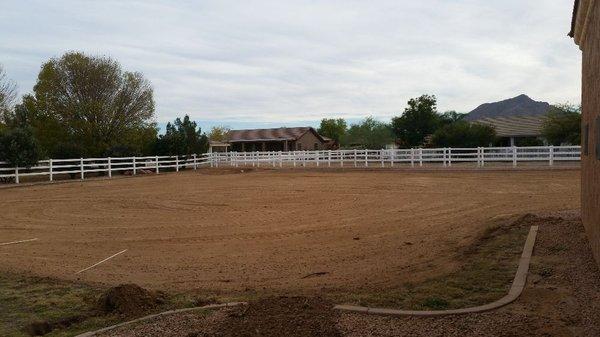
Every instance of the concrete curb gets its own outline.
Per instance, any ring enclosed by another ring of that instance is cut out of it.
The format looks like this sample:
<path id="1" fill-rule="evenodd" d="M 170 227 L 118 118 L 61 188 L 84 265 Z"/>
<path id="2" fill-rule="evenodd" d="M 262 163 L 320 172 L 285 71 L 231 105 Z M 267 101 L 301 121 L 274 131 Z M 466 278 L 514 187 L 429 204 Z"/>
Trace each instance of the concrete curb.
<path id="1" fill-rule="evenodd" d="M 205 309 L 217 309 L 227 307 L 233 307 L 243 305 L 247 305 L 247 302 L 228 302 L 230 303 L 216 304 L 208 305 L 200 307 L 187 308 L 167 311 L 160 313 L 146 316 L 133 320 L 121 323 L 100 329 L 95 331 L 87 332 L 74 336 L 77 337 L 91 337 L 97 334 L 109 331 L 120 327 L 139 322 L 162 316 L 193 311 Z"/>
<path id="2" fill-rule="evenodd" d="M 523 251 L 516 274 L 511 287 L 507 295 L 496 301 L 491 303 L 475 307 L 451 310 L 429 311 L 420 311 L 402 310 L 383 308 L 373 308 L 360 306 L 344 305 L 336 305 L 334 309 L 343 311 L 369 314 L 395 316 L 421 316 L 425 317 L 464 314 L 483 312 L 493 310 L 499 308 L 515 301 L 521 294 L 526 284 L 527 276 L 535 242 L 538 230 L 538 226 L 531 226 Z"/>

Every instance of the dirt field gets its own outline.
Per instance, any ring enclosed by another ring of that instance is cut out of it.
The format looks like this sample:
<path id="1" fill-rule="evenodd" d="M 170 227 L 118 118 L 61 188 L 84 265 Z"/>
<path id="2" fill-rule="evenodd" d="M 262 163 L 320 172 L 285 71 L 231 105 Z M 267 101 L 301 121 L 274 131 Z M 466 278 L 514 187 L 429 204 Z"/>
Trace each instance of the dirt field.
<path id="1" fill-rule="evenodd" d="M 457 249 L 470 243 L 496 218 L 514 214 L 579 208 L 579 170 L 436 172 L 349 171 L 341 172 L 306 170 L 258 171 L 202 170 L 197 172 L 1 189 L 0 243 L 39 237 L 38 241 L 0 247 L 0 270 L 107 284 L 136 283 L 149 288 L 176 290 L 218 291 L 225 294 L 244 292 L 306 293 L 324 289 L 390 288 L 406 282 L 419 280 L 446 272 L 454 268 Z M 124 249 L 125 253 L 81 274 L 76 272 Z"/>

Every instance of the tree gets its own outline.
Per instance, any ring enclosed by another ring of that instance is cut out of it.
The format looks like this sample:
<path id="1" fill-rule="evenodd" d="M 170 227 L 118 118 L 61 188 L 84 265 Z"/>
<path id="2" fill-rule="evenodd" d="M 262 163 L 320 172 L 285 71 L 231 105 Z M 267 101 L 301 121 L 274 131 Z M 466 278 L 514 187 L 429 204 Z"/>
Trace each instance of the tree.
<path id="1" fill-rule="evenodd" d="M 0 64 L 0 124 L 6 124 L 5 119 L 12 109 L 16 99 L 17 93 L 16 85 L 9 79 L 7 77 L 3 67 Z"/>
<path id="2" fill-rule="evenodd" d="M 230 131 L 230 128 L 226 126 L 213 126 L 210 131 L 208 135 L 209 140 L 222 142 L 227 140 L 228 135 Z"/>
<path id="3" fill-rule="evenodd" d="M 459 113 L 455 111 L 447 111 L 439 115 L 439 126 L 447 125 L 463 120 L 465 116 L 465 114 Z"/>
<path id="4" fill-rule="evenodd" d="M 54 58 L 43 64 L 34 88 L 34 96 L 26 97 L 23 103 L 27 108 L 30 119 L 43 145 L 51 155 L 64 143 L 77 144 L 82 148 L 81 156 L 99 156 L 107 152 L 112 146 L 131 145 L 131 139 L 139 136 L 135 132 L 145 133 L 157 127 L 153 124 L 154 109 L 153 90 L 150 83 L 141 73 L 123 71 L 119 63 L 111 58 L 92 56 L 76 52 L 69 52 L 58 58 Z"/>
<path id="5" fill-rule="evenodd" d="M 581 107 L 566 103 L 553 106 L 548 113 L 542 128 L 542 135 L 550 144 L 555 145 L 569 144 L 570 145 L 580 145 L 581 141 Z"/>
<path id="6" fill-rule="evenodd" d="M 29 128 L 13 128 L 11 129 L 7 129 L 0 132 L 0 161 L 8 162 L 10 166 L 17 167 L 30 167 L 36 164 L 40 157 L 40 152 L 38 144 Z"/>
<path id="7" fill-rule="evenodd" d="M 373 149 L 380 149 L 385 148 L 386 145 L 393 143 L 394 139 L 390 125 L 376 120 L 372 117 L 368 117 L 359 123 L 351 125 L 346 134 L 342 139 L 342 144 L 346 147 Z"/>
<path id="8" fill-rule="evenodd" d="M 347 131 L 347 125 L 346 121 L 342 118 L 336 119 L 322 119 L 320 125 L 318 129 L 318 133 L 323 136 L 330 138 L 339 143 L 342 138 L 343 138 Z"/>
<path id="9" fill-rule="evenodd" d="M 402 115 L 392 119 L 392 129 L 394 133 L 404 146 L 409 147 L 419 146 L 423 144 L 426 136 L 433 134 L 437 128 L 440 122 L 437 112 L 437 104 L 435 95 L 423 95 L 417 98 L 413 98 L 408 101 L 408 106 Z"/>
<path id="10" fill-rule="evenodd" d="M 172 123 L 169 122 L 166 127 L 166 132 L 158 138 L 156 145 L 156 152 L 161 155 L 188 155 L 204 153 L 208 150 L 208 137 L 204 134 L 202 134 L 201 129 L 197 127 L 197 122 L 191 121 L 188 115 L 183 118 L 183 122 L 179 117 Z"/>
<path id="11" fill-rule="evenodd" d="M 492 143 L 493 143 L 496 135 L 494 127 L 477 123 L 471 123 L 460 120 L 453 123 L 443 126 L 436 130 L 432 136 L 432 145 L 438 147 L 472 147 L 487 146 Z"/>

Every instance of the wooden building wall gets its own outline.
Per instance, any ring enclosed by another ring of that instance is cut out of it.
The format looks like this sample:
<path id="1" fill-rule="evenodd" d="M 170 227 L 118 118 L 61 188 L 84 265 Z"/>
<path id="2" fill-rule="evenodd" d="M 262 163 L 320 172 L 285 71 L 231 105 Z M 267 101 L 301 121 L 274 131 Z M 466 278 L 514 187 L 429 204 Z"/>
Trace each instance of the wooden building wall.
<path id="1" fill-rule="evenodd" d="M 582 152 L 584 152 L 582 156 L 582 218 L 597 261 L 600 265 L 600 1 L 592 1 L 592 5 L 584 39 L 580 45 L 583 52 L 582 79 L 582 109 L 583 113 L 582 120 Z"/>

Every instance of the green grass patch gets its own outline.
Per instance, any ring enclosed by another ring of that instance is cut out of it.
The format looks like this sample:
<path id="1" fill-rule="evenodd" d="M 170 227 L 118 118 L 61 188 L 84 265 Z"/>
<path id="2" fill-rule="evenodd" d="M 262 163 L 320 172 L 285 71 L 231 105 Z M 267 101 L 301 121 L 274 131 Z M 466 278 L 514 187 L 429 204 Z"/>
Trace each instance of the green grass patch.
<path id="1" fill-rule="evenodd" d="M 52 331 L 44 336 L 57 337 L 72 336 L 121 322 L 124 318 L 102 313 L 98 307 L 98 300 L 106 289 L 90 285 L 44 278 L 16 275 L 4 273 L 0 275 L 0 337 L 21 337 L 30 335 L 27 328 L 32 322 L 46 322 L 55 327 Z M 198 299 L 182 294 L 168 295 L 165 303 L 148 314 L 168 310 L 195 306 Z"/>
<path id="2" fill-rule="evenodd" d="M 409 310 L 439 310 L 465 308 L 489 303 L 501 298 L 508 292 L 517 269 L 520 256 L 530 227 L 528 223 L 529 215 L 518 219 L 508 220 L 492 225 L 477 239 L 475 243 L 459 252 L 456 257 L 463 264 L 459 269 L 451 273 L 433 278 L 417 284 L 407 284 L 395 289 L 385 289 L 366 293 L 338 294 L 332 295 L 333 299 L 339 303 L 349 303 L 362 306 L 381 307 L 390 307 Z"/>

